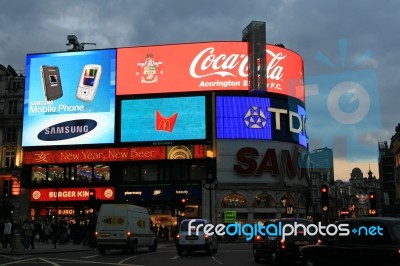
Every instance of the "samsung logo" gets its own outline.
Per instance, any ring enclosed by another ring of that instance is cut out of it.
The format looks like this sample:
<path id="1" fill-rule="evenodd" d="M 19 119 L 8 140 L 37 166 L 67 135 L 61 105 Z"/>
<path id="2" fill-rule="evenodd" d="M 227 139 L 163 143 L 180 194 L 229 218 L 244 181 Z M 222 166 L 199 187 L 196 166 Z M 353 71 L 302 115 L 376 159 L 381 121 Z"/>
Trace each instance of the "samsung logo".
<path id="1" fill-rule="evenodd" d="M 87 119 L 80 119 L 78 120 L 68 121 L 53 125 L 42 130 L 38 135 L 38 139 L 45 141 L 53 141 L 69 139 L 85 134 L 93 130 L 97 126 L 97 122 L 93 120 Z"/>

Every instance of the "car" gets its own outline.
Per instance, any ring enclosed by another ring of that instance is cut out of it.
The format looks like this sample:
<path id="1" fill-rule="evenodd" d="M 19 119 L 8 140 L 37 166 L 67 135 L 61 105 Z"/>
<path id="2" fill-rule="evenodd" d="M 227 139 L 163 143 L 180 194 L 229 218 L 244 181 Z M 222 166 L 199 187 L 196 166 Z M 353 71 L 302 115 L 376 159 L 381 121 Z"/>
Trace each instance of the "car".
<path id="1" fill-rule="evenodd" d="M 349 235 L 340 235 L 338 234 L 325 236 L 320 244 L 307 246 L 302 249 L 302 254 L 299 261 L 303 265 L 381 265 L 400 265 L 400 218 L 378 217 L 366 217 L 364 218 L 354 218 L 346 219 L 336 223 L 337 226 L 341 225 L 349 227 Z"/>
<path id="2" fill-rule="evenodd" d="M 205 219 L 184 219 L 180 224 L 178 233 L 175 241 L 177 253 L 180 256 L 186 251 L 190 253 L 194 251 L 198 251 L 201 250 L 206 252 L 211 255 L 218 251 L 218 241 L 216 235 L 214 234 L 210 236 L 204 233 L 203 229 L 205 225 L 209 224 L 209 221 Z M 201 226 L 197 235 L 195 229 L 192 229 L 189 233 L 189 222 L 193 227 Z"/>
<path id="3" fill-rule="evenodd" d="M 261 259 L 265 259 L 269 262 L 275 265 L 279 265 L 286 261 L 298 261 L 300 257 L 301 253 L 300 251 L 304 246 L 314 244 L 318 242 L 318 237 L 305 234 L 305 232 L 300 227 L 294 235 L 286 236 L 283 239 L 282 235 L 276 235 L 272 234 L 272 236 L 267 234 L 265 236 L 257 235 L 253 238 L 253 245 L 252 249 L 254 261 L 258 261 Z M 280 228 L 287 224 L 295 225 L 295 223 L 306 227 L 311 224 L 311 221 L 301 218 L 282 218 L 280 219 L 275 219 L 267 221 L 264 225 L 265 227 Z"/>

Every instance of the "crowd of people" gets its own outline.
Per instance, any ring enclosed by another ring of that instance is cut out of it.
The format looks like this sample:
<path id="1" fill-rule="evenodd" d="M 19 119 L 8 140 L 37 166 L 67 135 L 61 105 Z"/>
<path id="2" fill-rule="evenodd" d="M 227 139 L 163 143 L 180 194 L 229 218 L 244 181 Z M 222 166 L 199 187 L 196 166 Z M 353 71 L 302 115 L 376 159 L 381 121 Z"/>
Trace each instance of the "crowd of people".
<path id="1" fill-rule="evenodd" d="M 95 226 L 94 222 L 86 221 L 79 223 L 66 220 L 60 220 L 57 222 L 53 219 L 36 220 L 28 219 L 21 222 L 0 218 L 0 243 L 3 248 L 12 248 L 13 237 L 18 237 L 24 250 L 35 249 L 35 243 L 52 244 L 66 244 L 71 243 L 79 245 L 81 244 L 86 245 L 91 245 L 93 241 Z"/>
<path id="2" fill-rule="evenodd" d="M 175 237 L 177 233 L 177 227 L 172 225 L 163 225 L 157 224 L 152 226 L 152 230 L 155 234 L 158 240 L 173 240 Z"/>

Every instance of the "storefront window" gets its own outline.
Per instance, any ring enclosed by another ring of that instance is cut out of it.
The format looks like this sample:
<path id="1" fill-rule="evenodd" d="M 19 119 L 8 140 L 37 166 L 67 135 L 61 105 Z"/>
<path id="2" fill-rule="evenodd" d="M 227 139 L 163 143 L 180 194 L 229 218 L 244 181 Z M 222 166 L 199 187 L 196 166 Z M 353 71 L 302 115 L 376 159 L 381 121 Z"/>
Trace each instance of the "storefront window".
<path id="1" fill-rule="evenodd" d="M 273 206 L 274 206 L 273 200 L 269 195 L 265 193 L 260 193 L 262 194 L 257 195 L 254 200 L 253 205 L 254 207 L 267 208 Z"/>
<path id="2" fill-rule="evenodd" d="M 123 170 L 123 181 L 133 182 L 140 181 L 140 165 L 138 164 L 134 164 L 130 165 L 124 165 Z"/>
<path id="3" fill-rule="evenodd" d="M 99 182 L 109 182 L 110 180 L 110 167 L 106 165 L 101 164 L 99 165 L 95 165 L 94 168 L 94 176 L 96 181 Z"/>
<path id="4" fill-rule="evenodd" d="M 92 167 L 88 165 L 77 165 L 76 180 L 76 182 L 91 182 L 92 180 Z"/>
<path id="5" fill-rule="evenodd" d="M 141 175 L 144 181 L 157 181 L 158 175 L 158 168 L 156 163 L 144 163 L 146 164 L 142 164 L 141 171 Z"/>
<path id="6" fill-rule="evenodd" d="M 180 180 L 189 180 L 189 171 L 188 166 L 186 163 L 182 162 L 174 162 L 174 163 L 171 168 L 171 180 L 175 181 Z"/>
<path id="7" fill-rule="evenodd" d="M 206 178 L 207 174 L 207 168 L 205 165 L 197 164 L 192 164 L 190 168 L 190 179 L 193 180 L 203 180 Z"/>
<path id="8" fill-rule="evenodd" d="M 281 201 L 280 199 L 281 205 L 282 207 L 286 207 L 288 205 L 293 205 L 294 203 L 294 202 L 293 198 L 289 195 L 284 195 L 281 199 Z"/>
<path id="9" fill-rule="evenodd" d="M 33 166 L 32 168 L 31 181 L 34 183 L 38 183 L 45 182 L 46 180 L 46 172 L 47 172 L 46 168 L 39 166 Z"/>
<path id="10" fill-rule="evenodd" d="M 64 179 L 64 168 L 56 165 L 49 165 L 48 174 L 48 180 L 51 182 L 62 182 Z"/>
<path id="11" fill-rule="evenodd" d="M 222 207 L 246 207 L 246 200 L 244 196 L 238 193 L 231 193 L 224 197 L 222 205 L 224 206 Z"/>

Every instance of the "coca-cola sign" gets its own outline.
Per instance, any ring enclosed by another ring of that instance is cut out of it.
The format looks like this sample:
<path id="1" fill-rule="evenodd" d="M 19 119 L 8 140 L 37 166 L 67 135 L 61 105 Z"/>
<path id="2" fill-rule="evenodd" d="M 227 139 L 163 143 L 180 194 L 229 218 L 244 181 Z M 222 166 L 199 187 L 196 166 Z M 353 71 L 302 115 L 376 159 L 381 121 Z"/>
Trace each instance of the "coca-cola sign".
<path id="1" fill-rule="evenodd" d="M 214 75 L 224 77 L 229 76 L 246 78 L 248 75 L 248 56 L 245 54 L 216 54 L 214 47 L 208 47 L 200 52 L 194 59 L 190 66 L 190 75 L 194 78 L 202 78 Z M 267 50 L 266 53 L 271 57 L 266 67 L 267 78 L 273 80 L 277 81 L 282 80 L 284 67 L 278 63 L 287 57 L 281 52 L 277 53 Z"/>
<path id="2" fill-rule="evenodd" d="M 223 90 L 248 91 L 248 66 L 247 43 L 243 42 L 210 42 L 206 43 L 183 44 L 125 48 L 117 48 L 117 95 L 182 92 L 201 91 L 219 91 Z M 266 55 L 267 92 L 276 93 L 292 96 L 304 101 L 303 66 L 302 58 L 293 51 L 273 45 L 266 45 Z M 142 82 L 143 58 L 150 53 L 157 62 L 162 62 L 162 66 L 152 68 L 155 73 L 159 73 L 155 82 L 148 83 Z"/>

